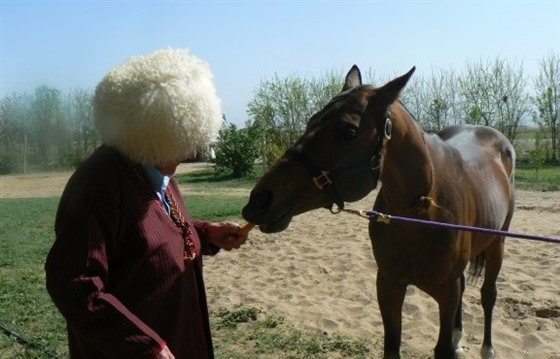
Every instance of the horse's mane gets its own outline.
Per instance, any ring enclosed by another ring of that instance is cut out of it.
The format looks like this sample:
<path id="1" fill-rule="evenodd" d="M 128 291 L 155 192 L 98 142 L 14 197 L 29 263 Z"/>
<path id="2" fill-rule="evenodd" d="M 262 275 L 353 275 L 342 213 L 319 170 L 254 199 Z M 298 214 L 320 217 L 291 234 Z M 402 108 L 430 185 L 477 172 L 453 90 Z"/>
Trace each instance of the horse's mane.
<path id="1" fill-rule="evenodd" d="M 405 105 L 400 99 L 396 99 L 398 100 L 396 102 L 401 105 L 412 119 L 416 122 L 417 122 L 417 120 L 415 116 L 412 113 Z"/>

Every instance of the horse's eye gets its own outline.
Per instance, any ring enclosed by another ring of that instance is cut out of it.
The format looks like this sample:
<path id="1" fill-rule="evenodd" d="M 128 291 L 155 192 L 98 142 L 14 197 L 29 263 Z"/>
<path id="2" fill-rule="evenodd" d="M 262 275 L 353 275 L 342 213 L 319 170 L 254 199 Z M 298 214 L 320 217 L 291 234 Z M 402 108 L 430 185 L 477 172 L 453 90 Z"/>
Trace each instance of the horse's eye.
<path id="1" fill-rule="evenodd" d="M 347 124 L 342 128 L 340 133 L 341 137 L 349 141 L 353 140 L 357 137 L 358 133 L 358 127 L 354 125 L 348 124 Z"/>

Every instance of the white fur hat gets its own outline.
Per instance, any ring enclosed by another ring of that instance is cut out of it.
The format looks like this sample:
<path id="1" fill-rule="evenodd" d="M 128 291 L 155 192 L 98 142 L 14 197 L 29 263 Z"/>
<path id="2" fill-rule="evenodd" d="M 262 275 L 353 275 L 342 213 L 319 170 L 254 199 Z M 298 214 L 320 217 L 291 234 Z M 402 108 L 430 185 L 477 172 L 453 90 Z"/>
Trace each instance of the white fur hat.
<path id="1" fill-rule="evenodd" d="M 133 57 L 109 72 L 96 87 L 94 99 L 94 121 L 103 143 L 114 147 L 132 160 L 139 163 L 161 165 L 184 159 L 200 146 L 207 145 L 220 128 L 222 121 L 221 103 L 216 94 L 212 74 L 207 63 L 183 50 L 173 49 L 157 50 L 146 56 Z"/>

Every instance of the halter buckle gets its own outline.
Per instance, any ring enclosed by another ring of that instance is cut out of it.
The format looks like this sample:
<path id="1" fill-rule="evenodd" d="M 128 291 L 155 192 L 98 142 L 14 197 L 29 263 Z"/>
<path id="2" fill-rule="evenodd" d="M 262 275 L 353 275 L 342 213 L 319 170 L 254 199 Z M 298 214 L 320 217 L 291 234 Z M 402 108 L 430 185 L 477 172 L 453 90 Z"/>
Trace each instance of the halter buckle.
<path id="1" fill-rule="evenodd" d="M 329 172 L 327 171 L 321 171 L 321 174 L 312 178 L 315 185 L 318 189 L 322 190 L 327 186 L 331 185 L 332 181 L 329 177 Z"/>
<path id="2" fill-rule="evenodd" d="M 392 122 L 390 118 L 390 113 L 389 111 L 388 116 L 386 119 L 384 130 L 384 136 L 386 141 L 390 140 L 392 135 Z"/>

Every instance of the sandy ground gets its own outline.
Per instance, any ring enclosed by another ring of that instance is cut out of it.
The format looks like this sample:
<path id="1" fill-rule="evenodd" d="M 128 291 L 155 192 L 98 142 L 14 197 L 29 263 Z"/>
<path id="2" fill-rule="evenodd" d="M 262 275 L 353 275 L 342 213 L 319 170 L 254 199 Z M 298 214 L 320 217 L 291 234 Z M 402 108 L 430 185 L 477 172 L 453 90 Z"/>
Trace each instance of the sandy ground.
<path id="1" fill-rule="evenodd" d="M 383 331 L 375 293 L 376 266 L 368 237 L 366 220 L 346 213 L 334 215 L 324 209 L 297 216 L 288 229 L 280 234 L 265 235 L 255 229 L 251 232 L 249 242 L 242 249 L 208 258 L 205 263 L 205 274 L 209 303 L 212 310 L 224 309 L 233 310 L 242 307 L 258 307 L 269 313 L 280 314 L 301 328 L 346 335 L 367 340 L 372 346 L 371 358 L 381 358 Z M 560 359 L 560 245 L 519 239 L 507 238 L 504 264 L 498 282 L 498 299 L 494 312 L 494 344 L 498 358 Z M 402 358 L 431 358 L 439 329 L 437 303 L 417 288 L 409 287 L 403 310 Z M 560 237 L 560 192 L 538 192 L 518 191 L 516 209 L 510 230 L 514 232 Z M 54 174 L 36 174 L 0 177 L 0 198 L 36 197 L 59 196 L 71 172 Z M 483 332 L 483 316 L 479 300 L 480 284 L 467 287 L 464 297 L 464 315 L 465 329 L 463 343 L 467 358 L 478 358 Z M 348 206 L 355 209 L 370 209 L 375 197 L 374 191 L 366 198 Z M 194 165 L 182 165 L 178 172 L 188 172 Z M 188 196 L 189 187 L 182 187 L 183 193 Z"/>

